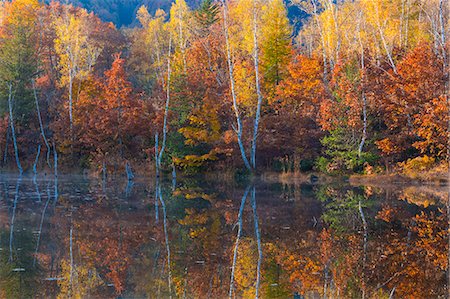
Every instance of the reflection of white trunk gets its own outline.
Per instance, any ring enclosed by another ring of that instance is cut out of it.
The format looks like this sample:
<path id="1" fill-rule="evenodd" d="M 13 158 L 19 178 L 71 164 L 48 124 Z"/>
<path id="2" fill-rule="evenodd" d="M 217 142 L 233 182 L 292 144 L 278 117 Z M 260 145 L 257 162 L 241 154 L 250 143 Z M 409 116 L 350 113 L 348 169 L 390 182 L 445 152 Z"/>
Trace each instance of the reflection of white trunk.
<path id="1" fill-rule="evenodd" d="M 37 242 L 34 256 L 33 265 L 35 268 L 37 256 L 39 249 L 40 242 L 43 224 L 45 218 L 45 214 L 51 198 L 49 195 L 48 197 L 43 210 L 40 222 L 39 230 Z M 37 189 L 38 194 L 40 194 L 39 191 L 39 189 Z M 38 188 L 37 186 L 36 184 L 36 188 Z M 40 198 L 40 195 L 39 196 Z"/>
<path id="2" fill-rule="evenodd" d="M 50 167 L 50 146 L 46 137 L 45 133 L 42 119 L 40 111 L 38 98 L 34 80 L 32 80 L 33 91 L 35 100 L 36 109 L 40 127 L 40 131 L 45 144 L 47 148 L 47 153 L 46 155 L 47 159 L 47 163 Z"/>
<path id="3" fill-rule="evenodd" d="M 56 146 L 54 141 L 53 143 L 54 162 L 54 198 L 55 196 L 54 204 L 56 204 L 58 197 L 59 193 L 58 195 L 58 156 Z"/>
<path id="4" fill-rule="evenodd" d="M 366 265 L 367 255 L 368 232 L 368 227 L 366 219 L 362 208 L 361 201 L 359 201 L 358 206 L 359 211 L 363 224 L 364 235 L 363 244 L 363 264 L 362 283 L 362 298 L 365 298 L 365 284 L 364 277 L 365 277 L 364 273 Z"/>
<path id="5" fill-rule="evenodd" d="M 251 202 L 254 218 L 254 224 L 255 234 L 257 242 L 258 253 L 257 270 L 257 275 L 255 291 L 255 298 L 259 298 L 259 291 L 261 276 L 261 269 L 262 257 L 263 259 L 262 253 L 261 238 L 259 228 L 259 222 L 257 214 L 256 203 L 256 190 L 254 185 L 253 187 L 251 197 Z"/>
<path id="6" fill-rule="evenodd" d="M 223 22 L 225 39 L 226 45 L 227 59 L 229 70 L 229 77 L 230 81 L 232 98 L 233 102 L 233 108 L 235 115 L 236 119 L 237 127 L 233 127 L 236 133 L 241 154 L 244 164 L 247 170 L 251 170 L 250 164 L 247 157 L 243 143 L 242 138 L 242 131 L 243 133 L 242 123 L 238 106 L 237 101 L 237 97 L 235 89 L 234 70 L 234 64 L 232 60 L 231 53 L 231 49 L 229 40 L 228 23 L 228 10 L 226 0 L 221 0 L 223 5 Z"/>
<path id="7" fill-rule="evenodd" d="M 166 206 L 162 196 L 161 187 L 160 183 L 159 185 L 158 183 L 158 196 L 161 203 L 162 208 L 163 212 L 163 224 L 164 230 L 165 240 L 167 255 L 168 277 L 169 295 L 171 299 L 172 297 L 172 283 L 171 262 L 171 255 L 170 248 L 168 231 L 167 226 L 167 221 Z"/>
<path id="8" fill-rule="evenodd" d="M 234 249 L 232 266 L 230 282 L 229 297 L 231 299 L 233 295 L 234 283 L 235 272 L 237 257 L 238 250 L 240 238 L 242 234 L 242 218 L 246 200 L 247 198 L 248 193 L 250 189 L 250 185 L 245 191 L 243 196 L 241 200 L 241 204 L 238 216 L 238 221 L 237 223 L 238 227 L 238 231 L 235 243 Z"/>
<path id="9" fill-rule="evenodd" d="M 176 169 L 174 164 L 172 164 L 172 191 L 175 191 L 176 187 Z"/>
<path id="10" fill-rule="evenodd" d="M 73 229 L 71 225 L 70 232 L 70 236 L 69 240 L 70 244 L 70 274 L 69 278 L 70 282 L 70 286 L 69 291 L 73 290 L 73 273 L 74 269 L 73 254 Z"/>
<path id="11" fill-rule="evenodd" d="M 447 247 L 448 245 L 447 252 L 447 298 L 450 298 L 450 169 L 448 172 L 448 184 L 447 188 L 448 188 L 447 208 L 447 223 L 448 221 L 447 228 L 447 236 L 448 240 Z"/>
<path id="12" fill-rule="evenodd" d="M 14 230 L 15 215 L 16 213 L 17 204 L 19 197 L 19 189 L 22 178 L 20 175 L 16 183 L 15 196 L 13 204 L 13 211 L 11 219 L 10 230 L 9 250 L 9 262 L 11 263 L 13 260 L 13 242 L 14 236 L 13 238 Z"/>
<path id="13" fill-rule="evenodd" d="M 155 220 L 157 224 L 159 220 L 159 207 L 158 203 L 159 199 L 159 178 L 157 175 L 156 179 L 155 188 L 155 205 L 154 203 L 155 211 Z"/>
<path id="14" fill-rule="evenodd" d="M 38 202 L 41 202 L 41 196 L 38 185 L 37 180 L 37 176 L 36 173 L 33 177 L 33 184 L 35 185 L 35 189 L 37 194 L 38 200 Z"/>
<path id="15" fill-rule="evenodd" d="M 23 174 L 23 170 L 20 161 L 18 153 L 18 149 L 16 137 L 15 132 L 12 103 L 13 97 L 12 84 L 10 83 L 8 84 L 9 90 L 8 102 L 9 110 L 9 115 L 10 121 L 9 119 L 13 142 L 15 155 L 17 166 L 19 170 L 20 175 Z"/>
<path id="16" fill-rule="evenodd" d="M 127 183 L 125 193 L 125 197 L 127 198 L 131 195 L 134 184 L 135 183 L 131 180 L 128 180 Z"/>
<path id="17" fill-rule="evenodd" d="M 257 1 L 253 0 L 253 43 L 254 41 L 253 50 L 254 67 L 255 75 L 255 85 L 257 93 L 257 104 L 254 124 L 254 128 L 252 141 L 251 152 L 251 165 L 254 171 L 256 168 L 256 151 L 258 132 L 261 111 L 262 101 L 262 95 L 260 86 L 259 69 L 259 53 L 258 38 L 257 15 L 257 11 L 256 2 Z"/>

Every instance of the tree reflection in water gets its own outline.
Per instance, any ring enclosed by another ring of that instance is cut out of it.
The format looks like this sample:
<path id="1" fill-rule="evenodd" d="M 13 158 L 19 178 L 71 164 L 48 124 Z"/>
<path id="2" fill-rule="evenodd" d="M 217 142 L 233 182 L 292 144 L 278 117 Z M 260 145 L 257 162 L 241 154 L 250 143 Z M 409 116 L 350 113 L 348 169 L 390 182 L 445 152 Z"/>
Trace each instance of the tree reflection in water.
<path id="1" fill-rule="evenodd" d="M 22 178 L 1 176 L 0 241 L 0 298 L 33 297 L 82 297 L 103 298 L 107 297 L 206 298 L 287 298 L 297 293 L 307 298 L 434 298 L 447 296 L 449 248 L 449 203 L 447 189 L 406 186 L 376 188 L 344 185 L 284 185 L 255 182 L 243 188 L 235 183 L 179 178 L 175 186 L 168 180 L 154 182 L 149 190 L 148 180 L 135 180 L 132 192 L 127 192 L 127 180 L 97 181 L 74 176 L 59 176 L 57 192 L 53 191 L 56 184 L 53 178 Z M 47 186 L 47 192 L 40 193 L 39 186 Z"/>

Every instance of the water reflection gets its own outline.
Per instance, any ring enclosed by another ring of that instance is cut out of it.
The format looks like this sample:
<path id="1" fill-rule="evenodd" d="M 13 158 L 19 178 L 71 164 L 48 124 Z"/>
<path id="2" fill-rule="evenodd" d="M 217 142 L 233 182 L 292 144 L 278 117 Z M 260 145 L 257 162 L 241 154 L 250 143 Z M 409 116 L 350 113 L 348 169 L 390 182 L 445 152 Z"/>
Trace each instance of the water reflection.
<path id="1" fill-rule="evenodd" d="M 439 298 L 447 295 L 449 205 L 446 188 L 409 186 L 397 186 L 381 188 L 343 185 L 285 185 L 256 182 L 243 186 L 229 182 L 215 182 L 183 178 L 173 183 L 172 178 L 165 181 L 136 180 L 131 188 L 127 181 L 90 180 L 82 177 L 37 178 L 0 176 L 1 191 L 0 212 L 0 298 L 26 298 L 30 297 L 61 298 L 76 297 L 109 298 L 114 297 L 145 298 L 291 298 L 295 296 L 309 298 Z"/>

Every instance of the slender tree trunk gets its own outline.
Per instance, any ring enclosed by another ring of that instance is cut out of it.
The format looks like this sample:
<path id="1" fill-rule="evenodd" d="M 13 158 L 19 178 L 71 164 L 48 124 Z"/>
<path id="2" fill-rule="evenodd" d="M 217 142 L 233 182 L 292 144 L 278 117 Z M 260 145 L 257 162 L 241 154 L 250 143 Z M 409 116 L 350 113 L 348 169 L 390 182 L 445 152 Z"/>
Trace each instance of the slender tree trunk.
<path id="1" fill-rule="evenodd" d="M 312 0 L 314 18 L 316 22 L 317 29 L 320 34 L 322 46 L 322 53 L 324 68 L 323 72 L 324 76 L 324 80 L 326 84 L 328 81 L 328 59 L 326 51 L 326 46 L 324 34 L 321 27 L 318 16 L 319 15 L 316 0 Z"/>
<path id="2" fill-rule="evenodd" d="M 185 52 L 186 48 L 185 42 L 183 36 L 183 19 L 181 9 L 179 11 L 179 38 L 180 48 L 182 53 L 183 65 L 183 70 L 185 74 L 186 72 L 186 67 L 187 65 Z"/>
<path id="3" fill-rule="evenodd" d="M 377 22 L 377 26 L 382 43 L 386 54 L 388 58 L 390 64 L 395 74 L 397 74 L 397 68 L 392 56 L 392 53 L 387 44 L 387 43 L 381 24 L 380 16 L 378 6 L 379 5 L 375 4 L 376 16 Z"/>
<path id="4" fill-rule="evenodd" d="M 255 82 L 256 89 L 257 93 L 257 103 L 253 134 L 251 152 L 251 165 L 254 171 L 256 169 L 256 152 L 258 132 L 261 111 L 262 101 L 262 95 L 260 86 L 259 69 L 259 51 L 258 40 L 257 13 L 256 0 L 253 0 L 253 33 L 254 51 L 253 56 L 254 60 Z"/>
<path id="5" fill-rule="evenodd" d="M 366 97 L 364 91 L 362 92 L 363 108 L 363 129 L 361 141 L 359 145 L 358 152 L 360 158 L 366 141 L 367 135 L 367 102 Z"/>
<path id="6" fill-rule="evenodd" d="M 224 32 L 226 44 L 227 59 L 229 70 L 229 75 L 233 104 L 233 108 L 235 115 L 236 119 L 237 127 L 233 127 L 237 135 L 238 143 L 243 161 L 245 166 L 247 170 L 251 171 L 251 167 L 246 154 L 242 139 L 242 134 L 243 130 L 242 125 L 240 114 L 237 102 L 237 96 L 235 90 L 234 70 L 234 66 L 231 55 L 231 49 L 229 40 L 228 23 L 228 9 L 226 0 L 221 0 L 223 5 L 223 16 Z"/>
<path id="7" fill-rule="evenodd" d="M 163 223 L 165 239 L 167 256 L 168 276 L 169 293 L 169 297 L 172 298 L 172 282 L 171 261 L 171 256 L 169 238 L 167 225 L 167 221 L 166 206 L 162 196 L 161 187 L 160 183 L 159 185 L 158 183 L 159 188 L 158 193 L 162 208 L 163 212 Z"/>
<path id="8" fill-rule="evenodd" d="M 73 139 L 73 80 L 72 71 L 69 70 L 69 115 L 70 127 L 70 131 L 72 139 Z"/>
<path id="9" fill-rule="evenodd" d="M 447 298 L 450 298 L 450 67 L 449 69 L 450 59 L 449 54 L 450 52 L 447 48 L 447 36 L 445 27 L 448 22 L 448 15 L 449 4 L 448 0 L 440 0 L 439 5 L 440 40 L 443 59 L 443 68 L 444 72 L 447 76 L 447 80 L 445 84 L 445 93 L 447 108 L 447 153 L 448 175 L 447 189 L 448 189 L 447 208 L 448 234 L 447 232 L 448 238 L 447 275 Z M 448 9 L 446 14 L 445 9 Z M 446 21 L 445 16 L 447 16 L 447 20 Z"/>
<path id="10" fill-rule="evenodd" d="M 53 145 L 54 161 L 54 198 L 55 196 L 54 204 L 56 205 L 59 194 L 58 191 L 58 157 L 55 141 L 53 141 Z"/>
<path id="11" fill-rule="evenodd" d="M 13 141 L 15 156 L 17 165 L 20 175 L 24 174 L 23 173 L 23 169 L 20 162 L 16 137 L 15 133 L 14 120 L 13 115 L 12 104 L 13 96 L 12 85 L 13 84 L 9 83 L 9 90 L 8 103 L 9 109 L 10 125 Z"/>
<path id="12" fill-rule="evenodd" d="M 74 269 L 73 250 L 73 228 L 71 225 L 70 229 L 69 238 L 69 246 L 70 246 L 69 250 L 70 266 L 70 272 L 69 276 L 70 286 L 69 288 L 70 294 L 69 297 L 71 297 L 70 295 L 74 295 L 72 294 L 73 288 L 73 277 Z"/>
<path id="13" fill-rule="evenodd" d="M 360 47 L 361 55 L 361 94 L 363 106 L 363 128 L 362 137 L 359 145 L 358 152 L 360 158 L 367 138 L 367 99 L 365 93 L 364 87 L 365 73 L 365 62 L 364 47 L 361 35 L 361 30 L 362 14 L 359 15 L 358 24 L 358 38 Z"/>
<path id="14" fill-rule="evenodd" d="M 4 153 L 3 160 L 3 165 L 6 166 L 7 162 L 8 155 L 8 151 L 10 135 L 10 126 L 8 126 L 7 130 L 6 141 Z"/>
<path id="15" fill-rule="evenodd" d="M 156 177 L 155 188 L 155 202 L 154 206 L 155 210 L 155 222 L 158 223 L 159 221 L 159 207 L 158 203 L 159 199 L 159 188 L 160 181 L 159 176 Z"/>
<path id="16" fill-rule="evenodd" d="M 161 165 L 161 163 L 165 149 L 166 145 L 167 131 L 167 123 L 169 110 L 170 100 L 170 85 L 171 79 L 170 81 L 171 73 L 171 52 L 172 42 L 172 38 L 170 35 L 169 41 L 169 45 L 167 63 L 167 73 L 166 96 L 166 100 L 164 113 L 163 126 L 163 138 L 161 148 L 158 153 L 158 147 L 155 147 L 156 153 L 156 158 L 157 156 L 156 163 L 157 173 L 159 176 L 159 172 Z"/>
<path id="17" fill-rule="evenodd" d="M 16 183 L 15 195 L 13 205 L 13 211 L 11 219 L 10 227 L 9 254 L 9 263 L 13 263 L 13 248 L 14 230 L 15 217 L 16 213 L 17 203 L 19 199 L 19 191 L 20 185 L 22 178 L 21 174 Z"/>
<path id="18" fill-rule="evenodd" d="M 243 196 L 241 200 L 240 210 L 239 210 L 237 226 L 238 226 L 238 231 L 235 243 L 233 255 L 233 259 L 231 273 L 230 283 L 229 294 L 229 298 L 231 299 L 233 295 L 234 285 L 235 275 L 235 271 L 237 259 L 238 249 L 240 240 L 242 233 L 242 220 L 245 204 L 250 188 L 250 186 L 248 186 L 245 191 Z"/>
<path id="19" fill-rule="evenodd" d="M 367 256 L 368 236 L 368 225 L 362 208 L 361 201 L 359 201 L 358 206 L 359 211 L 363 225 L 364 236 L 363 243 L 363 262 L 362 260 L 363 265 L 362 272 L 363 270 L 362 277 L 362 298 L 365 298 L 365 275 L 364 273 L 366 265 Z"/>
<path id="20" fill-rule="evenodd" d="M 36 177 L 37 173 L 37 165 L 39 161 L 39 158 L 41 150 L 41 144 L 39 144 L 38 147 L 36 156 L 35 161 L 33 165 L 33 169 L 34 177 Z"/>
<path id="21" fill-rule="evenodd" d="M 256 191 L 255 186 L 253 186 L 251 200 L 254 218 L 254 223 L 255 235 L 257 242 L 258 253 L 257 270 L 257 274 L 255 290 L 255 299 L 259 298 L 259 292 L 261 277 L 261 265 L 263 257 L 262 250 L 261 241 L 261 237 L 259 227 L 259 220 L 257 215 L 256 202 Z"/>
<path id="22" fill-rule="evenodd" d="M 36 265 L 37 253 L 38 255 L 39 249 L 41 236 L 42 232 L 43 224 L 45 217 L 46 211 L 48 207 L 51 198 L 49 195 L 48 197 L 43 210 L 40 222 L 39 231 L 36 246 L 35 253 L 33 261 L 33 267 L 37 266 Z M 38 192 L 39 192 L 38 188 L 37 191 Z"/>
<path id="23" fill-rule="evenodd" d="M 46 147 L 47 149 L 47 153 L 46 155 L 47 159 L 47 163 L 50 167 L 50 155 L 51 149 L 50 151 L 50 146 L 46 137 L 45 133 L 42 119 L 40 111 L 38 98 L 34 80 L 32 80 L 33 91 L 34 95 L 37 113 L 39 123 L 40 127 L 40 131 Z"/>
<path id="24" fill-rule="evenodd" d="M 176 171 L 175 164 L 172 164 L 172 191 L 175 191 L 176 187 L 177 180 Z"/>
<path id="25" fill-rule="evenodd" d="M 129 182 L 133 180 L 135 176 L 134 175 L 130 164 L 128 160 L 126 163 L 126 171 L 128 183 Z"/>

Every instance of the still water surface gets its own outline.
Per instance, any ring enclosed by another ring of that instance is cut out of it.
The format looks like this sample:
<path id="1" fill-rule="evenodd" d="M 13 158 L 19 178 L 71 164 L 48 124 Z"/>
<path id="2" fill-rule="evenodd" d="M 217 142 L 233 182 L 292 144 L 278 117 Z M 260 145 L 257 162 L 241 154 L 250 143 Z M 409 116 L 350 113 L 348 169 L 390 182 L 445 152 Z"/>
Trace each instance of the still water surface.
<path id="1" fill-rule="evenodd" d="M 258 182 L 250 184 L 185 178 L 176 182 L 166 181 L 157 184 L 153 179 L 141 179 L 129 185 L 123 178 L 106 182 L 79 176 L 63 176 L 56 181 L 51 177 L 22 177 L 2 175 L 0 179 L 0 298 L 230 298 L 401 298 L 447 298 L 448 230 L 447 195 L 445 188 L 416 186 L 357 187 L 346 184 L 290 184 Z"/>

